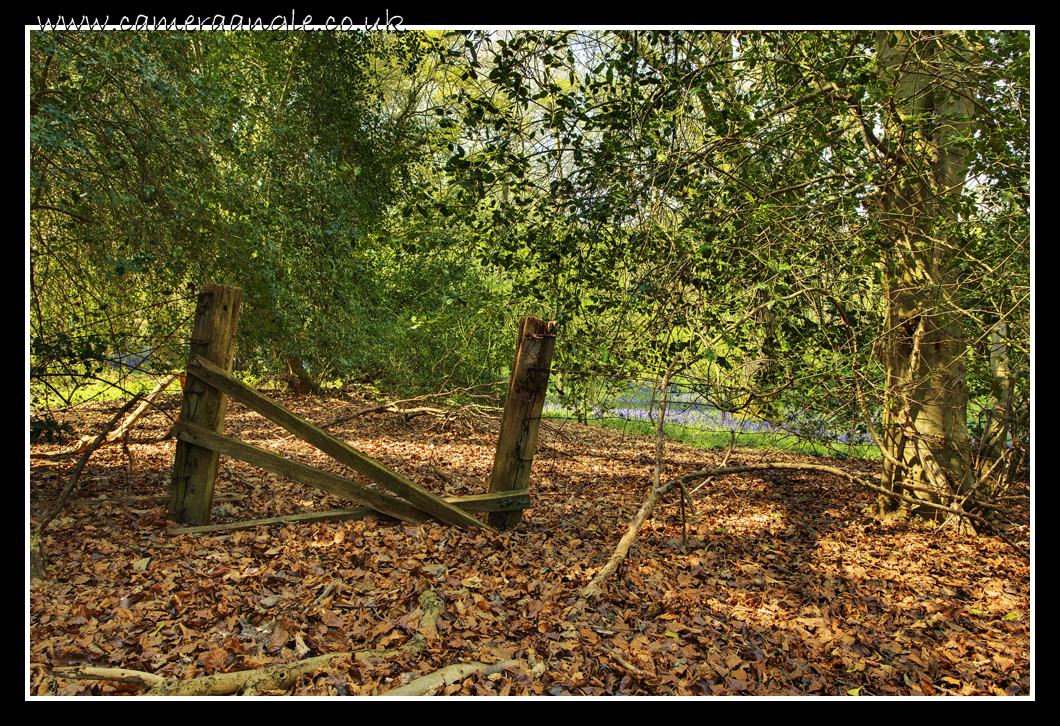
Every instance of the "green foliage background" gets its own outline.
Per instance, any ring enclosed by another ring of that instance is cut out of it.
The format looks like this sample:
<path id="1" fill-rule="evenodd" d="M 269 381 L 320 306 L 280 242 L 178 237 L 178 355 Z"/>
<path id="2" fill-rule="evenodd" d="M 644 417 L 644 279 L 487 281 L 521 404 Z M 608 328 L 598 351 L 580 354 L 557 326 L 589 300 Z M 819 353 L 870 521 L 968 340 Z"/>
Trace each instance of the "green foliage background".
<path id="1" fill-rule="evenodd" d="M 879 412 L 882 373 L 876 348 L 885 332 L 882 302 L 890 244 L 873 210 L 893 163 L 875 133 L 892 102 L 879 80 L 874 33 L 854 30 L 805 33 L 634 31 L 187 33 L 32 32 L 30 46 L 30 384 L 35 412 L 70 402 L 78 389 L 98 379 L 121 383 L 130 363 L 153 372 L 180 370 L 195 290 L 211 281 L 245 290 L 236 369 L 261 378 L 280 372 L 283 356 L 296 356 L 318 382 L 368 382 L 386 396 L 451 391 L 504 380 L 519 315 L 532 314 L 558 320 L 563 338 L 554 367 L 574 373 L 609 373 L 610 380 L 572 375 L 562 382 L 564 401 L 584 411 L 608 399 L 621 375 L 658 375 L 680 354 L 679 378 L 717 408 L 780 418 L 807 411 L 845 426 Z M 1030 32 L 1008 31 L 961 35 L 976 48 L 977 132 L 966 140 L 973 180 L 955 205 L 961 285 L 953 311 L 966 330 L 970 392 L 985 408 L 992 404 L 987 334 L 999 319 L 1008 322 L 1007 352 L 1022 402 L 1030 397 Z"/>

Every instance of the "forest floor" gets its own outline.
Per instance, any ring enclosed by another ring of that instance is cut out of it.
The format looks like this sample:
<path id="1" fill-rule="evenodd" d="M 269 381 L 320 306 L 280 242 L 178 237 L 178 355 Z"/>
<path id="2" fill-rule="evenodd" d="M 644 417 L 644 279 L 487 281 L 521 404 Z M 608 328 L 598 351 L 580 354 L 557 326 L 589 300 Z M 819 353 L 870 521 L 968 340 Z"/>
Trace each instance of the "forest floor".
<path id="1" fill-rule="evenodd" d="M 127 446 L 104 446 L 90 458 L 72 502 L 46 530 L 47 579 L 28 583 L 28 692 L 30 696 L 143 695 L 145 686 L 118 680 L 86 680 L 69 674 L 71 665 L 119 668 L 186 680 L 295 662 L 329 653 L 347 653 L 282 687 L 253 691 L 262 695 L 378 695 L 458 663 L 504 663 L 505 669 L 461 677 L 431 692 L 441 695 L 646 696 L 680 695 L 837 696 L 1031 695 L 1031 564 L 996 536 L 966 537 L 928 523 L 880 524 L 860 514 L 874 495 L 826 473 L 791 470 L 752 472 L 691 484 L 695 512 L 683 518 L 676 493 L 659 505 L 603 596 L 578 609 L 578 593 L 607 560 L 652 488 L 655 440 L 606 428 L 547 420 L 540 433 L 530 486 L 532 505 L 517 528 L 498 534 L 429 522 L 412 526 L 374 518 L 267 526 L 202 534 L 172 534 L 165 509 L 175 441 L 159 441 L 171 422 L 155 412 L 134 428 Z M 485 422 L 376 414 L 343 420 L 328 431 L 443 497 L 486 492 L 497 434 Z M 337 498 L 222 457 L 213 524 L 354 506 Z M 324 455 L 241 405 L 230 403 L 225 432 L 260 447 L 367 483 Z M 37 459 L 64 447 L 40 444 L 31 448 L 28 509 L 34 523 L 58 496 L 77 458 Z M 367 405 L 358 399 L 274 396 L 305 419 L 321 425 Z M 776 461 L 826 463 L 871 480 L 879 463 L 790 456 L 776 451 L 736 449 L 728 465 Z M 672 444 L 666 446 L 664 478 L 720 465 L 726 452 Z M 80 435 L 95 436 L 119 404 L 83 406 L 71 420 Z M 442 611 L 428 624 L 421 595 L 428 590 L 438 597 Z M 1030 525 L 1008 528 L 1007 535 L 1029 549 Z M 1030 522 L 1029 497 L 1020 504 L 1020 521 Z M 170 395 L 162 406 L 175 414 L 179 399 Z"/>

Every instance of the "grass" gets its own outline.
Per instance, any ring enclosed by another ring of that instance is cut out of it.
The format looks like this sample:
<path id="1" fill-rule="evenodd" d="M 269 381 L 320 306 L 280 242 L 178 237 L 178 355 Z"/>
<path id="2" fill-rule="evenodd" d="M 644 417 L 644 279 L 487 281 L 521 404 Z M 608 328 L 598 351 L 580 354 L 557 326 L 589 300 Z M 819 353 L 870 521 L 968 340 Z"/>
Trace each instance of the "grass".
<path id="1" fill-rule="evenodd" d="M 50 381 L 59 394 L 40 384 L 32 383 L 30 392 L 34 410 L 48 410 L 74 406 L 93 401 L 126 400 L 139 393 L 149 393 L 164 376 L 139 373 L 120 372 L 113 370 L 105 370 L 91 377 L 54 378 Z"/>
<path id="2" fill-rule="evenodd" d="M 864 440 L 851 440 L 849 433 L 836 433 L 821 423 L 808 420 L 803 414 L 782 426 L 748 416 L 735 415 L 715 410 L 680 397 L 669 405 L 664 428 L 666 439 L 704 448 L 725 449 L 731 445 L 749 448 L 787 450 L 799 453 L 855 458 L 880 458 L 875 446 Z M 652 436 L 656 434 L 658 400 L 653 403 L 650 391 L 634 390 L 593 411 L 588 420 L 600 425 Z M 98 379 L 65 388 L 72 406 L 94 400 L 126 399 L 139 392 L 148 393 L 157 383 L 159 376 L 123 373 L 108 369 Z M 575 412 L 556 404 L 551 396 L 546 403 L 544 415 L 551 418 L 577 419 Z M 35 403 L 40 403 L 42 399 L 35 397 Z M 57 404 L 57 399 L 48 403 Z"/>
<path id="3" fill-rule="evenodd" d="M 879 452 L 872 443 L 861 438 L 851 439 L 850 434 L 831 431 L 827 427 L 804 416 L 793 417 L 785 426 L 748 416 L 735 415 L 687 402 L 676 401 L 668 409 L 663 431 L 667 439 L 705 448 L 724 449 L 732 445 L 749 448 L 788 450 L 799 453 L 851 458 L 879 458 Z M 657 405 L 650 416 L 650 398 L 646 400 L 639 394 L 616 400 L 608 406 L 597 408 L 587 419 L 600 425 L 653 436 L 657 433 Z M 553 402 L 546 402 L 544 415 L 552 418 L 577 419 L 575 413 Z"/>

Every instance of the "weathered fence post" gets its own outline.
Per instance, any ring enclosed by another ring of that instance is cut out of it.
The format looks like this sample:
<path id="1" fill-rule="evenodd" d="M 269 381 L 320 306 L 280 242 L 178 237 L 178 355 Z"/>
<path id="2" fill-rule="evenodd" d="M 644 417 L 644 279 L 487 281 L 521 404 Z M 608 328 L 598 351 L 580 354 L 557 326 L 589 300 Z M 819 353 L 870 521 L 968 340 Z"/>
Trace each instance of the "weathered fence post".
<path id="1" fill-rule="evenodd" d="M 521 318 L 519 335 L 500 430 L 490 482 L 489 493 L 528 490 L 531 466 L 549 379 L 550 366 L 556 343 L 557 324 L 533 317 Z M 509 529 L 517 525 L 521 518 L 521 509 L 505 512 L 493 512 L 488 515 L 487 522 L 498 529 Z"/>
<path id="2" fill-rule="evenodd" d="M 178 439 L 175 456 L 168 516 L 174 522 L 208 524 L 210 520 L 219 453 Z M 198 297 L 189 356 L 199 355 L 226 371 L 231 371 L 241 298 L 241 289 L 208 283 Z M 217 433 L 222 432 L 228 395 L 187 373 L 180 420 Z"/>

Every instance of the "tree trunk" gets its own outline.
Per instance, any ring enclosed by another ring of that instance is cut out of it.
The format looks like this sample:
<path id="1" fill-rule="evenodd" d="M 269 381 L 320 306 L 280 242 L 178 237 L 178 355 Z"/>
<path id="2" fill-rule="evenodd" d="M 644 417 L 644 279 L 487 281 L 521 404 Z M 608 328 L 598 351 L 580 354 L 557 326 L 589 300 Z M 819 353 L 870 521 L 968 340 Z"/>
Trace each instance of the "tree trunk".
<path id="1" fill-rule="evenodd" d="M 969 76 L 971 52 L 959 34 L 924 31 L 891 34 L 882 31 L 876 36 L 884 90 L 891 94 L 890 110 L 885 119 L 885 140 L 889 177 L 882 191 L 882 219 L 890 241 L 881 259 L 886 287 L 886 326 L 881 343 L 886 376 L 884 423 L 884 481 L 894 492 L 906 485 L 928 488 L 933 494 L 918 493 L 919 497 L 950 503 L 974 486 L 967 422 L 968 395 L 964 332 L 958 320 L 960 311 L 954 264 L 957 249 L 954 203 L 962 194 L 967 167 L 964 150 L 957 144 L 961 135 L 968 132 L 973 108 Z M 878 501 L 880 515 L 908 514 L 908 505 L 884 495 Z"/>
<path id="2" fill-rule="evenodd" d="M 998 469 L 997 462 L 1004 456 L 1011 421 L 1013 417 L 1013 383 L 1007 355 L 1008 327 L 1004 321 L 998 321 L 991 329 L 989 347 L 989 353 L 993 402 L 984 422 L 976 458 L 978 467 L 977 478 L 1001 479 L 1004 473 L 1004 468 Z"/>
<path id="3" fill-rule="evenodd" d="M 284 377 L 290 390 L 301 396 L 312 394 L 321 396 L 322 390 L 320 384 L 313 379 L 306 370 L 302 361 L 299 356 L 291 354 L 282 354 L 286 372 Z"/>

